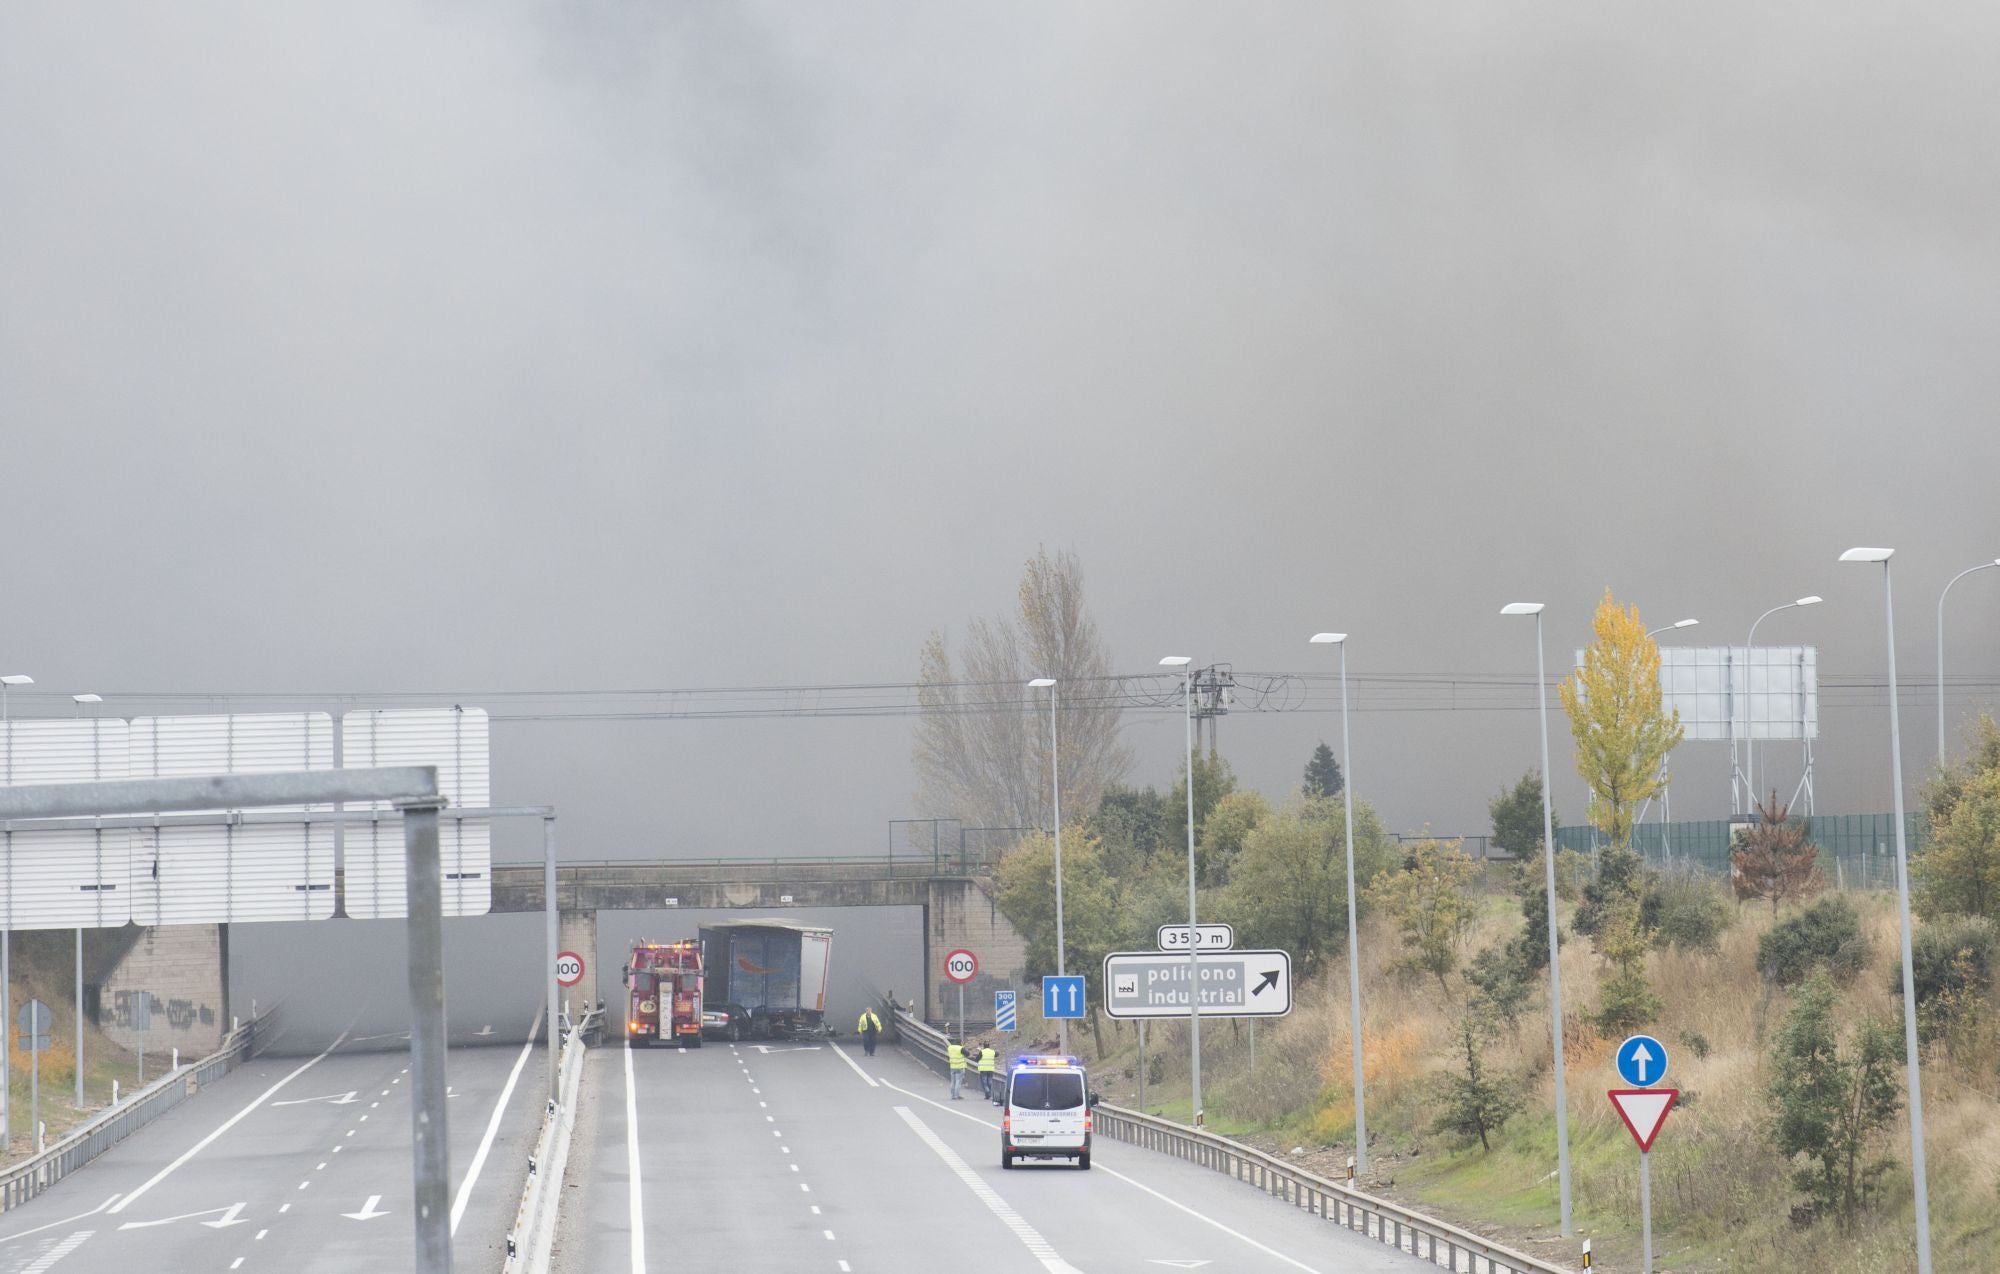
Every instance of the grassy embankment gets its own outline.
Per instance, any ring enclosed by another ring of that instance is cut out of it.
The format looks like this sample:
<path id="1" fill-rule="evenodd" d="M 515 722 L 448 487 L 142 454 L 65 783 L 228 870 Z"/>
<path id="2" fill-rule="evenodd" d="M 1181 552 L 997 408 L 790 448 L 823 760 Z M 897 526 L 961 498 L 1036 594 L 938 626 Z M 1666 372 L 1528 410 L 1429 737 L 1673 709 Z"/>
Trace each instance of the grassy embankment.
<path id="1" fill-rule="evenodd" d="M 1670 1082 L 1684 1094 L 1651 1155 L 1656 1264 L 1666 1270 L 1832 1269 L 1900 1272 L 1915 1269 L 1907 1128 L 1900 1120 L 1871 1150 L 1896 1161 L 1858 1225 L 1793 1222 L 1796 1193 L 1769 1137 L 1770 1047 L 1793 998 L 1756 974 L 1757 939 L 1773 924 L 1768 907 L 1731 905 L 1734 920 L 1715 953 L 1654 952 L 1648 970 L 1666 1008 L 1650 1029 L 1674 1052 Z M 1526 1105 L 1492 1140 L 1491 1152 L 1431 1133 L 1437 1077 L 1463 1061 L 1454 1032 L 1465 989 L 1395 972 L 1396 937 L 1380 920 L 1364 921 L 1362 952 L 1372 1178 L 1361 1184 L 1546 1257 L 1577 1264 L 1577 1244 L 1557 1236 L 1556 1158 L 1546 992 L 1538 996 L 1511 1031 L 1503 1025 L 1489 1038 L 1485 1063 L 1517 1083 Z M 1338 962 L 1302 986 L 1293 1016 L 1259 1026 L 1254 1072 L 1244 1025 L 1204 1024 L 1204 1100 L 1211 1129 L 1287 1155 L 1326 1175 L 1337 1175 L 1351 1143 L 1353 1118 L 1346 968 Z M 1953 1057 L 1933 1046 L 1923 1069 L 1936 1270 L 1968 1273 L 2000 1270 L 2000 1080 L 1991 1055 Z M 1638 1266 L 1638 1157 L 1603 1093 L 1618 1086 L 1611 1048 L 1584 1019 L 1597 1003 L 1600 961 L 1565 929 L 1563 968 L 1571 1155 L 1578 1234 L 1593 1237 L 1597 1269 L 1619 1270 Z M 1851 892 L 1873 944 L 1868 967 L 1840 994 L 1843 1021 L 1900 1020 L 1900 1002 L 1889 990 L 1897 967 L 1897 919 L 1891 894 Z M 1148 1109 L 1184 1121 L 1189 1112 L 1185 1026 L 1157 1023 L 1148 1030 Z M 1110 1101 L 1137 1101 L 1136 1031 L 1106 1023 L 1095 1075 Z M 1519 912 L 1511 896 L 1489 896 L 1466 954 L 1518 932 Z M 1028 1020 L 1022 1038 L 1054 1035 L 1041 1022 Z M 1072 1044 L 1090 1055 L 1092 1032 L 1073 1031 Z M 1988 1037 L 2000 1015 L 2000 1004 L 1988 1003 Z"/>
<path id="2" fill-rule="evenodd" d="M 93 1024 L 86 1023 L 84 1042 L 85 1109 L 75 1108 L 75 1025 L 73 968 L 69 960 L 42 960 L 18 951 L 12 965 L 11 1004 L 15 1012 L 32 997 L 48 1003 L 54 1017 L 51 1046 L 39 1056 L 40 1113 L 48 1144 L 109 1105 L 115 1080 L 123 1096 L 138 1088 L 138 1055 L 108 1040 Z M 31 1157 L 36 1151 L 31 1119 L 31 1059 L 16 1031 L 7 1031 L 12 1047 L 9 1068 L 12 1139 L 0 1155 L 0 1161 L 9 1164 Z M 148 1049 L 145 1069 L 150 1080 L 168 1071 L 169 1055 L 163 1033 L 161 1049 Z"/>

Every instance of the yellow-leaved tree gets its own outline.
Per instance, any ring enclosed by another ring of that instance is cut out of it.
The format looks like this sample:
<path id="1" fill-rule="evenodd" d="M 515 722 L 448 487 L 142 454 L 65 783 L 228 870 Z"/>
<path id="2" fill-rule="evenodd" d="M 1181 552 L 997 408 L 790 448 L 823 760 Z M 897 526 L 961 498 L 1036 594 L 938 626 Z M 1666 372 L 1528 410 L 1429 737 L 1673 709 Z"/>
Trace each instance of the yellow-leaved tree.
<path id="1" fill-rule="evenodd" d="M 1683 737 L 1677 712 L 1664 712 L 1659 676 L 1659 649 L 1647 633 L 1636 607 L 1619 607 L 1608 588 L 1593 618 L 1594 642 L 1585 650 L 1583 667 L 1560 684 L 1560 697 L 1575 736 L 1577 770 L 1597 798 L 1592 820 L 1615 846 L 1629 844 L 1634 817 L 1642 802 L 1662 792 L 1661 762 Z"/>

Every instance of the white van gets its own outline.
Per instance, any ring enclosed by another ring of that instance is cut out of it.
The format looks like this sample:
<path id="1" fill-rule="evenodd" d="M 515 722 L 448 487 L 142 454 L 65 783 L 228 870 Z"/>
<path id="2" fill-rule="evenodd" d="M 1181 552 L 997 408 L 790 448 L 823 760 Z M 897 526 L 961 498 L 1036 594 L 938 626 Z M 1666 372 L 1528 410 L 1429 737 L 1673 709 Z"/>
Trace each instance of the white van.
<path id="1" fill-rule="evenodd" d="M 1031 1055 L 1015 1059 L 1008 1069 L 1001 1132 L 1001 1167 L 1011 1169 L 1019 1158 L 1069 1158 L 1084 1170 L 1091 1167 L 1092 1112 L 1098 1098 L 1090 1093 L 1085 1069 L 1077 1058 L 1069 1056 Z"/>

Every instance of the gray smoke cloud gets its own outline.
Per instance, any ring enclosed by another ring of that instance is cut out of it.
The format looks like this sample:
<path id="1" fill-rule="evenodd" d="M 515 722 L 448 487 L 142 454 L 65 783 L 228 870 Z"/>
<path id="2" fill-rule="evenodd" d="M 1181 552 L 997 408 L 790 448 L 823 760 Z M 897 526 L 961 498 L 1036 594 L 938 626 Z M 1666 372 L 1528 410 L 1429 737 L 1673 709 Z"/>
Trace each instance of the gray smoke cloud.
<path id="1" fill-rule="evenodd" d="M 1117 668 L 1143 672 L 1168 652 L 1256 668 L 1315 668 L 1309 633 L 1347 629 L 1356 674 L 1527 672 L 1531 634 L 1496 611 L 1518 597 L 1547 601 L 1551 666 L 1562 667 L 1607 584 L 1657 623 L 1697 614 L 1703 642 L 1734 642 L 1765 607 L 1813 591 L 1828 604 L 1766 625 L 1762 639 L 1817 643 L 1827 675 L 1883 669 L 1879 573 L 1833 563 L 1850 543 L 1896 545 L 1905 676 L 1929 674 L 1932 605 L 1951 572 L 1997 554 L 1994 336 L 2000 332 L 1991 7 L 1842 11 L 1818 5 L 1573 6 L 754 4 L 711 8 L 437 3 L 423 6 L 48 7 L 10 12 L 0 37 L 0 418 L 1 660 L 39 678 L 17 710 L 66 711 L 71 690 L 117 692 L 479 690 L 906 680 L 926 631 L 1002 608 L 1037 543 L 1076 549 Z M 559 804 L 566 855 L 868 852 L 911 806 L 907 720 L 497 725 L 495 796 Z M 1486 796 L 1536 761 L 1531 712 L 1383 713 L 1363 698 L 1348 769 L 1394 827 L 1484 831 Z M 1825 712 L 1819 808 L 1887 808 L 1886 721 L 1874 706 Z M 1220 737 L 1246 783 L 1285 790 L 1336 717 L 1231 717 Z M 2000 579 L 1952 595 L 1950 669 L 1992 681 Z M 1677 757 L 1676 813 L 1718 814 L 1728 787 L 1713 744 Z M 1169 782 L 1181 724 L 1163 715 L 1132 722 L 1140 781 Z M 1912 772 L 1930 763 L 1930 699 L 1918 684 L 1904 703 Z M 1557 800 L 1575 818 L 1583 806 L 1558 723 Z M 507 854 L 531 852 L 534 829 L 506 829 Z"/>

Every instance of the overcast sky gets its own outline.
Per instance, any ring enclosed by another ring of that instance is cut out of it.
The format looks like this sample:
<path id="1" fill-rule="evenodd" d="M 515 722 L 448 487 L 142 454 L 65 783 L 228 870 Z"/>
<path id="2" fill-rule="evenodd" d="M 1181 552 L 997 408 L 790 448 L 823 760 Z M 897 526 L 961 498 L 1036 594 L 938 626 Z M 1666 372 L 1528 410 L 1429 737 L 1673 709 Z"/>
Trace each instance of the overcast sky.
<path id="1" fill-rule="evenodd" d="M 53 714 L 81 689 L 130 714 L 140 693 L 487 691 L 910 680 L 926 632 L 1008 607 L 1021 564 L 1041 543 L 1078 553 L 1114 668 L 1143 673 L 1168 652 L 1266 670 L 1330 667 L 1307 635 L 1345 628 L 1356 674 L 1514 673 L 1532 669 L 1532 631 L 1496 613 L 1510 599 L 1547 601 L 1552 667 L 1565 663 L 1607 585 L 1655 624 L 1698 615 L 1697 639 L 1737 643 L 1758 611 L 1808 592 L 1828 603 L 1768 621 L 1760 640 L 1816 643 L 1827 678 L 1883 672 L 1880 569 L 1834 565 L 1851 543 L 1894 545 L 1911 771 L 1933 758 L 1934 605 L 1951 573 L 1999 554 L 2000 100 L 1991 83 L 2000 12 L 1987 4 L 1208 5 L 1137 4 L 14 5 L 0 28 L 0 661 L 39 680 L 16 710 Z M 909 720 L 495 724 L 496 798 L 558 803 L 574 855 L 874 850 L 912 805 Z M 1486 797 L 1537 759 L 1527 697 L 1515 711 L 1361 712 L 1349 767 L 1394 827 L 1484 831 Z M 1819 809 L 1887 808 L 1887 727 L 1879 710 L 1825 712 Z M 1271 714 L 1225 721 L 1223 747 L 1251 785 L 1283 791 L 1337 717 Z M 2000 570 L 1953 592 L 1949 670 L 2000 682 Z M 1675 813 L 1726 810 L 1723 751 L 1683 747 Z M 1181 728 L 1170 715 L 1133 721 L 1138 781 L 1169 782 Z M 1582 813 L 1558 717 L 1558 803 Z"/>

